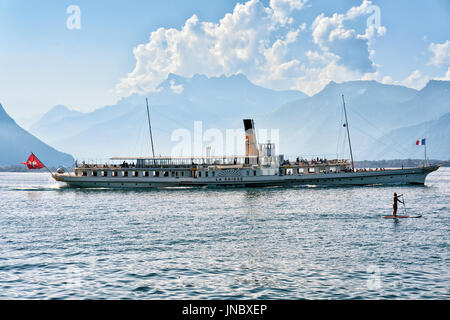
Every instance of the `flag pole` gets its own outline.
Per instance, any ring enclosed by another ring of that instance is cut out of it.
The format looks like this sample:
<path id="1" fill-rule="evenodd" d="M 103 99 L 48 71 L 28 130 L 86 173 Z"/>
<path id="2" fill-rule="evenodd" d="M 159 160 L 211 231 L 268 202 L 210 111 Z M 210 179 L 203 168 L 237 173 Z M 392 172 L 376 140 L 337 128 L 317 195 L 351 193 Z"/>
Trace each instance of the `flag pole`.
<path id="1" fill-rule="evenodd" d="M 427 166 L 427 162 L 426 149 L 426 139 L 425 141 L 424 147 L 425 159 L 425 166 Z"/>
<path id="2" fill-rule="evenodd" d="M 42 163 L 43 166 L 48 170 L 52 177 L 54 176 L 54 175 L 46 165 L 32 152 L 30 153 L 32 154 L 38 159 L 40 163 Z"/>

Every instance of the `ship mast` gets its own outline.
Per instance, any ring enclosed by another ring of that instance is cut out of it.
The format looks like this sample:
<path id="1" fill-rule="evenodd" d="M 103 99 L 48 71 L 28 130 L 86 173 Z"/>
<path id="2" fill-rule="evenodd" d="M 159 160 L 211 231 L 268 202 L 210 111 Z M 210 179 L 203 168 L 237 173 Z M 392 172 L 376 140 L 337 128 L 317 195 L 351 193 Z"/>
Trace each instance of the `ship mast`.
<path id="1" fill-rule="evenodd" d="M 146 97 L 147 111 L 148 120 L 149 128 L 150 138 L 151 142 L 152 152 L 153 158 L 155 158 L 154 147 L 153 143 L 152 132 L 150 118 L 148 102 L 148 100 Z"/>
<path id="2" fill-rule="evenodd" d="M 344 95 L 342 94 L 343 105 L 345 117 L 346 124 L 343 126 L 345 126 L 347 130 L 347 134 L 348 138 L 350 152 L 352 165 L 352 171 L 354 171 L 354 162 L 352 152 L 351 142 L 350 138 L 348 122 L 347 117 L 346 108 L 345 104 Z"/>

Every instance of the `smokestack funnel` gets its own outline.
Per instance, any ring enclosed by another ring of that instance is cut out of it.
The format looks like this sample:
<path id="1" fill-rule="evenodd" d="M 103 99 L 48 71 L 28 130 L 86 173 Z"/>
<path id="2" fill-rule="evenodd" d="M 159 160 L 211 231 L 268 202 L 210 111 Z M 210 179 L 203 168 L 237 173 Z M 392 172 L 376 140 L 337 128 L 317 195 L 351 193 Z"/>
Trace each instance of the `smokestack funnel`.
<path id="1" fill-rule="evenodd" d="M 246 156 L 257 156 L 259 155 L 257 142 L 256 137 L 254 124 L 253 119 L 245 119 L 243 120 L 244 124 L 245 133 L 246 145 Z"/>

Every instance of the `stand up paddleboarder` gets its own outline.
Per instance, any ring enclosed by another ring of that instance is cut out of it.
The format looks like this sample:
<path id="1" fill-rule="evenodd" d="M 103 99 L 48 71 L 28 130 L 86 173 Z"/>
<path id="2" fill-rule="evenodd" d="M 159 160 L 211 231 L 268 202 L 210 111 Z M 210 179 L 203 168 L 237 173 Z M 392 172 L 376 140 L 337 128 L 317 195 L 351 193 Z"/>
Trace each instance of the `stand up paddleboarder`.
<path id="1" fill-rule="evenodd" d="M 398 198 L 402 196 L 403 195 L 397 195 L 396 191 L 395 193 L 394 191 L 394 197 L 393 201 L 394 199 L 393 208 L 393 216 L 395 217 L 397 214 L 397 202 L 399 202 L 403 204 L 405 203 L 403 201 Z"/>

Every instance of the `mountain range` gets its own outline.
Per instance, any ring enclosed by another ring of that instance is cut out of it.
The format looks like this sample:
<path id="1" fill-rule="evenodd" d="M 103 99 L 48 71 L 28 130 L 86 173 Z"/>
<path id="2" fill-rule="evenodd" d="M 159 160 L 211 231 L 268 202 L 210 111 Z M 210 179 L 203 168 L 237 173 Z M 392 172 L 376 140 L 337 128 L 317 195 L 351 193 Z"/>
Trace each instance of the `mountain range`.
<path id="1" fill-rule="evenodd" d="M 416 139 L 425 138 L 431 143 L 438 127 L 430 127 L 424 122 L 435 121 L 450 111 L 450 82 L 432 80 L 420 91 L 397 85 L 382 84 L 375 81 L 354 81 L 338 84 L 331 81 L 322 91 L 311 97 L 290 102 L 279 107 L 274 111 L 256 117 L 257 123 L 269 128 L 280 128 L 280 146 L 281 152 L 291 155 L 301 154 L 314 155 L 328 157 L 342 156 L 349 157 L 349 151 L 346 130 L 343 126 L 345 119 L 343 112 L 343 95 L 345 100 L 354 159 L 367 160 L 394 159 L 416 157 L 419 149 L 409 148 L 415 145 Z M 448 159 L 450 155 L 450 147 L 445 147 L 440 150 L 434 149 L 430 150 L 429 156 L 438 159 Z M 402 132 L 408 131 L 408 135 L 396 136 L 394 131 L 403 127 Z M 428 127 L 428 131 L 418 129 Z M 448 121 L 445 117 L 439 121 Z M 448 135 L 445 141 L 449 141 L 450 135 Z"/>
<path id="2" fill-rule="evenodd" d="M 21 163 L 26 161 L 31 152 L 32 152 L 46 165 L 50 167 L 67 166 L 69 167 L 73 165 L 74 158 L 68 154 L 60 152 L 43 142 L 19 126 L 6 112 L 0 103 L 0 166 L 20 165 Z"/>
<path id="3" fill-rule="evenodd" d="M 344 121 L 342 94 L 345 100 L 350 134 L 355 160 L 372 160 L 422 157 L 424 149 L 414 145 L 417 139 L 426 138 L 429 158 L 446 160 L 450 158 L 450 144 L 445 143 L 450 137 L 448 129 L 450 108 L 450 82 L 431 80 L 421 91 L 398 85 L 381 84 L 375 81 L 353 81 L 341 83 L 331 82 L 317 94 L 309 96 L 297 90 L 277 91 L 254 85 L 242 74 L 209 78 L 200 74 L 187 78 L 171 74 L 159 86 L 156 91 L 140 95 L 136 94 L 123 98 L 113 105 L 104 106 L 87 113 L 81 113 L 60 105 L 53 108 L 30 128 L 32 133 L 58 149 L 70 153 L 79 159 L 104 159 L 114 156 L 147 156 L 151 154 L 145 98 L 148 97 L 156 154 L 169 154 L 177 142 L 171 141 L 171 135 L 176 129 L 185 128 L 192 132 L 194 120 L 202 120 L 203 132 L 210 128 L 217 128 L 225 134 L 226 129 L 242 129 L 242 118 L 254 118 L 257 129 L 279 129 L 279 144 L 277 151 L 291 157 L 350 157 Z"/>
<path id="4" fill-rule="evenodd" d="M 447 113 L 435 120 L 427 121 L 413 126 L 403 127 L 390 131 L 387 135 L 383 135 L 367 148 L 366 155 L 366 159 L 377 159 L 379 154 L 383 154 L 384 159 L 394 159 L 398 154 L 397 150 L 389 147 L 384 141 L 390 141 L 404 142 L 396 146 L 405 154 L 409 154 L 413 158 L 425 158 L 425 150 L 428 158 L 446 160 L 450 160 L 450 146 L 449 142 L 450 132 L 450 113 Z M 416 141 L 425 137 L 425 145 L 416 145 Z M 417 137 L 417 139 L 411 139 L 411 137 Z"/>

